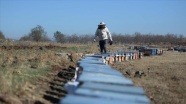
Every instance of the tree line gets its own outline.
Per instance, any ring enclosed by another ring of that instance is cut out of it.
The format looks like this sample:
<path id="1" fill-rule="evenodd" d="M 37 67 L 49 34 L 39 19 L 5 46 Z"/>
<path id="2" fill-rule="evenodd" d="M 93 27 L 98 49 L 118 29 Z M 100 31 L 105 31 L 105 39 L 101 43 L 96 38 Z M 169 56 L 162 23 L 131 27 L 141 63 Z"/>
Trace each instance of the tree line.
<path id="1" fill-rule="evenodd" d="M 133 34 L 120 34 L 112 33 L 113 42 L 116 44 L 128 44 L 126 43 L 135 44 L 171 44 L 180 45 L 178 44 L 185 45 L 186 45 L 186 37 L 182 35 L 172 34 L 167 34 L 163 35 L 159 34 L 150 34 L 152 33 L 146 34 L 142 34 L 138 32 L 137 32 Z M 54 41 L 58 42 L 59 43 L 80 43 L 84 44 L 93 42 L 94 36 L 94 34 L 79 35 L 75 34 L 70 35 L 66 35 L 59 31 L 55 31 L 57 32 L 54 32 L 53 37 Z M 30 33 L 29 33 L 26 35 L 22 36 L 19 40 L 20 41 L 34 41 L 39 42 L 48 41 L 52 41 L 52 40 L 48 38 L 47 33 L 42 26 L 38 25 L 37 26 L 31 29 Z M 1 40 L 5 39 L 5 38 L 4 34 L 0 31 L 0 38 Z"/>
<path id="2" fill-rule="evenodd" d="M 168 34 L 163 35 L 157 34 L 150 34 L 152 33 L 146 34 L 142 34 L 138 32 L 137 32 L 133 34 L 113 34 L 113 40 L 116 40 L 116 42 L 121 43 L 127 43 L 142 44 L 166 44 L 181 45 L 186 45 L 186 37 L 182 36 L 184 35 Z"/>

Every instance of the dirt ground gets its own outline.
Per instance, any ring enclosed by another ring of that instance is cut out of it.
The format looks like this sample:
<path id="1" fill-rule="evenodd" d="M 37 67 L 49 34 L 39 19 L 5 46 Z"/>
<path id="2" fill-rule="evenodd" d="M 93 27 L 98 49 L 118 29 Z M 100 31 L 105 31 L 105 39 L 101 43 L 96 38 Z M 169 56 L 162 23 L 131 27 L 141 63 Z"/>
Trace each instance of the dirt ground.
<path id="1" fill-rule="evenodd" d="M 133 80 L 135 86 L 139 86 L 144 88 L 145 92 L 152 102 L 152 104 L 186 104 L 186 53 L 182 52 L 165 51 L 163 55 L 152 56 L 148 56 L 144 57 L 141 59 L 133 60 L 122 62 L 118 62 L 111 66 L 116 69 L 121 71 L 127 77 Z M 145 74 L 140 77 L 134 77 L 136 71 L 143 71 L 144 73 Z M 127 74 L 129 71 L 132 75 Z"/>

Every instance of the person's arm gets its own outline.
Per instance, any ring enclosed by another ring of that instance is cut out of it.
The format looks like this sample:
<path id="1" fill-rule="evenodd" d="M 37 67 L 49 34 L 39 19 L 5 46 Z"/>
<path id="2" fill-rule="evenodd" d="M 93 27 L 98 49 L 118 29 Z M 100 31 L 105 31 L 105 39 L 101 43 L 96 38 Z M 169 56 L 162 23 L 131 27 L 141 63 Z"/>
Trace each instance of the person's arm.
<path id="1" fill-rule="evenodd" d="M 108 37 L 110 40 L 111 42 L 112 40 L 112 36 L 109 30 L 108 29 L 107 27 L 107 33 Z"/>
<path id="2" fill-rule="evenodd" d="M 97 28 L 94 38 L 94 40 L 95 42 L 98 35 L 98 29 Z"/>

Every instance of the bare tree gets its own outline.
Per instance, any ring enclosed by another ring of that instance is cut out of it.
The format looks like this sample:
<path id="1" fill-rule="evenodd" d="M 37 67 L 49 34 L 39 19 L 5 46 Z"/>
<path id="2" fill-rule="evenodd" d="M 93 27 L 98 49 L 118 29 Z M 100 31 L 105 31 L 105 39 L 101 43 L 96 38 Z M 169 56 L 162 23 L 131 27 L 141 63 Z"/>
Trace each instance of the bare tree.
<path id="1" fill-rule="evenodd" d="M 38 24 L 35 28 L 31 29 L 31 34 L 30 32 L 29 36 L 31 39 L 31 40 L 39 42 L 37 41 L 48 41 L 49 39 L 46 34 L 46 32 L 45 32 L 43 27 L 39 25 Z"/>
<path id="2" fill-rule="evenodd" d="M 64 43 L 65 41 L 65 35 L 59 31 L 56 31 L 54 34 L 55 41 L 60 43 Z"/>
<path id="3" fill-rule="evenodd" d="M 113 33 L 113 39 L 114 43 L 135 43 L 140 44 L 138 43 L 142 44 L 140 43 L 145 44 L 163 44 L 161 43 L 168 44 L 174 44 L 174 45 L 178 44 L 179 41 L 180 44 L 183 43 L 186 43 L 186 41 L 185 42 L 183 41 L 186 40 L 186 39 L 186 37 L 182 36 L 184 35 L 178 35 L 180 36 L 173 34 L 169 34 L 163 35 L 155 34 L 157 35 L 153 34 L 149 33 L 150 34 L 142 34 L 138 32 L 135 33 L 131 35 L 129 34 L 119 34 Z"/>

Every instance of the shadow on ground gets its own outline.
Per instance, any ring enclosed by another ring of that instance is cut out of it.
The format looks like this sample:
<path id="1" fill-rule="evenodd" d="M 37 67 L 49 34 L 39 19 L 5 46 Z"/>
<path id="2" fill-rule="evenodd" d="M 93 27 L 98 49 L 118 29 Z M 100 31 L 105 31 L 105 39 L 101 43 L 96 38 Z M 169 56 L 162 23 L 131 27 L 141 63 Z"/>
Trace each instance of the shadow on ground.
<path id="1" fill-rule="evenodd" d="M 70 66 L 69 67 L 68 69 L 63 69 L 60 71 L 58 73 L 55 77 L 54 79 L 49 82 L 49 90 L 45 91 L 46 94 L 43 95 L 43 98 L 53 104 L 58 104 L 61 98 L 66 97 L 64 96 L 68 93 L 64 90 L 64 86 L 67 81 L 72 79 L 74 76 L 75 68 L 74 68 Z M 44 104 L 41 102 L 35 102 L 35 104 Z"/>

